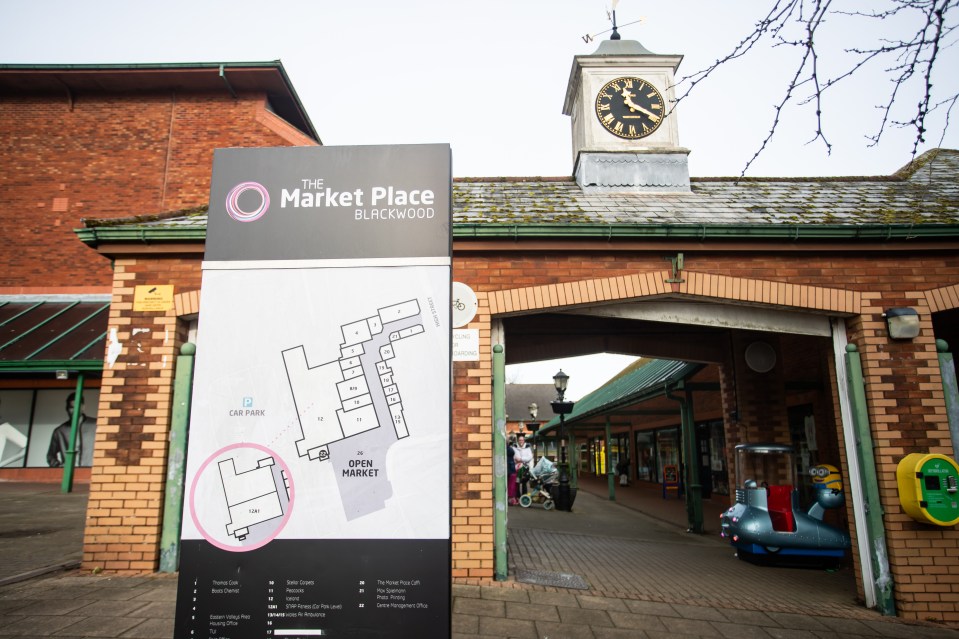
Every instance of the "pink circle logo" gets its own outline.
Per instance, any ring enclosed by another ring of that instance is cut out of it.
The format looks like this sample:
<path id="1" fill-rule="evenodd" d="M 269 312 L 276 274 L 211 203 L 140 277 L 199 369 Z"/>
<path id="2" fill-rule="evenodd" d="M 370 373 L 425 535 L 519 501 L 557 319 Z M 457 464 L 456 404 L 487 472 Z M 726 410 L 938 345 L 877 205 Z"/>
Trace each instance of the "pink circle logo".
<path id="1" fill-rule="evenodd" d="M 262 185 L 256 182 L 244 182 L 235 186 L 228 194 L 226 200 L 226 209 L 230 217 L 240 222 L 250 222 L 260 219 L 267 211 L 270 204 L 270 198 L 267 189 Z M 239 202 L 240 197 L 248 191 L 254 191 L 260 195 L 260 203 L 258 207 L 250 211 L 246 211 L 241 208 Z"/>

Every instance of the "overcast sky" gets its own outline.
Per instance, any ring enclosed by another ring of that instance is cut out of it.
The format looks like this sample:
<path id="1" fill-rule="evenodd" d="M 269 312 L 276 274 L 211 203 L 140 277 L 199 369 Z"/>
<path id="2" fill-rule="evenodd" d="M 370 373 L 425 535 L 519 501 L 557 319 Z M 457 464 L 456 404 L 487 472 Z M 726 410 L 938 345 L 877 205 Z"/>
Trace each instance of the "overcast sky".
<path id="1" fill-rule="evenodd" d="M 450 142 L 455 176 L 571 175 L 570 124 L 562 109 L 573 56 L 592 53 L 608 33 L 587 44 L 582 37 L 607 31 L 609 0 L 488 0 L 478 3 L 449 0 L 271 1 L 0 0 L 0 63 L 124 63 L 282 61 L 314 125 L 326 145 Z M 678 109 L 681 144 L 690 149 L 691 175 L 737 175 L 766 135 L 790 69 L 786 49 L 764 47 L 758 56 L 737 61 L 693 93 Z M 830 157 L 821 143 L 805 144 L 813 137 L 815 122 L 810 108 L 789 110 L 773 145 L 749 174 L 780 176 L 889 174 L 909 161 L 913 134 L 893 130 L 878 148 L 869 148 L 866 138 L 879 124 L 876 106 L 887 97 L 891 84 L 878 75 L 864 75 L 845 91 L 837 91 L 826 104 L 826 132 L 834 147 Z M 675 0 L 658 3 L 620 0 L 617 14 L 621 28 L 624 38 L 637 40 L 656 54 L 684 54 L 678 77 L 695 72 L 729 51 L 767 11 L 770 1 Z M 885 29 L 901 33 L 914 25 L 832 19 L 819 38 L 820 46 L 835 53 L 862 40 L 875 42 Z M 943 52 L 941 86 L 959 83 L 959 54 L 954 47 Z M 834 7 L 881 6 L 882 2 L 836 0 Z M 942 146 L 959 147 L 959 133 L 952 132 Z M 929 147 L 939 145 L 939 128 L 934 124 Z"/>
<path id="2" fill-rule="evenodd" d="M 451 143 L 454 176 L 569 176 L 572 172 L 569 117 L 561 114 L 573 57 L 594 52 L 610 27 L 607 0 L 487 0 L 480 2 L 425 0 L 312 1 L 189 0 L 0 0 L 0 64 L 236 62 L 281 60 L 317 131 L 326 145 Z M 876 148 L 865 137 L 877 130 L 880 115 L 875 107 L 887 99 L 892 84 L 879 73 L 863 74 L 826 97 L 824 123 L 832 154 L 819 142 L 808 143 L 816 129 L 811 107 L 787 109 L 774 142 L 748 174 L 759 176 L 874 175 L 892 173 L 910 160 L 914 133 L 892 129 Z M 689 161 L 692 176 L 738 175 L 765 137 L 792 69 L 790 48 L 763 46 L 757 55 L 736 61 L 698 88 L 677 110 L 681 144 L 691 150 Z M 677 79 L 700 70 L 729 51 L 767 11 L 771 2 L 755 0 L 675 0 L 657 3 L 621 0 L 616 11 L 623 38 L 637 40 L 654 53 L 684 55 Z M 817 39 L 822 50 L 840 56 L 843 48 L 916 28 L 913 24 L 833 18 Z M 578 358 L 566 364 L 572 398 L 579 397 L 626 366 L 624 358 L 601 358 L 601 365 Z M 548 384 L 562 361 L 511 368 L 510 381 Z M 959 79 L 959 51 L 953 46 L 941 52 L 939 85 L 954 93 Z M 940 141 L 942 117 L 934 116 L 927 146 L 959 147 L 957 128 Z M 881 1 L 834 0 L 835 8 L 881 7 Z M 819 59 L 828 76 L 834 57 Z"/>

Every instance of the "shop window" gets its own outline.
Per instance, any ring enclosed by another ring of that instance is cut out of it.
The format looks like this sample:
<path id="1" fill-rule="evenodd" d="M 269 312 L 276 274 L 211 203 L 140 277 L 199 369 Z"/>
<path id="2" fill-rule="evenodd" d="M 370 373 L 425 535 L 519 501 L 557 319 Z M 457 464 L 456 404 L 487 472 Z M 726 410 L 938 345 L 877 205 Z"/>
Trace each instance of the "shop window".
<path id="1" fill-rule="evenodd" d="M 656 432 L 656 445 L 658 456 L 658 466 L 661 470 L 667 466 L 680 467 L 680 459 L 679 436 L 678 429 L 669 429 Z M 662 476 L 657 476 L 654 480 L 658 483 L 662 483 Z"/>
<path id="2" fill-rule="evenodd" d="M 793 448 L 796 453 L 794 457 L 795 463 L 795 472 L 797 476 L 801 503 L 805 504 L 814 502 L 814 489 L 808 473 L 810 468 L 820 463 L 815 421 L 812 403 L 791 407 L 788 410 L 788 419 Z"/>
<path id="3" fill-rule="evenodd" d="M 594 461 L 596 470 L 596 474 L 601 475 L 601 476 L 606 474 L 606 454 L 605 439 L 597 439 L 594 451 Z"/>
<path id="4" fill-rule="evenodd" d="M 62 448 L 68 439 L 72 416 L 68 411 L 67 400 L 75 391 L 67 389 L 37 389 L 33 390 L 0 390 L 0 468 L 46 467 L 62 465 L 64 458 Z M 85 389 L 82 394 L 81 416 L 79 426 L 79 449 L 78 466 L 92 466 L 99 389 Z"/>
<path id="5" fill-rule="evenodd" d="M 709 424 L 710 449 L 709 454 L 710 465 L 709 466 L 713 492 L 722 495 L 729 495 L 728 474 L 724 428 L 723 421 L 714 421 Z"/>
<path id="6" fill-rule="evenodd" d="M 636 478 L 643 481 L 657 481 L 659 475 L 656 462 L 654 439 L 654 433 L 649 431 L 636 433 Z"/>

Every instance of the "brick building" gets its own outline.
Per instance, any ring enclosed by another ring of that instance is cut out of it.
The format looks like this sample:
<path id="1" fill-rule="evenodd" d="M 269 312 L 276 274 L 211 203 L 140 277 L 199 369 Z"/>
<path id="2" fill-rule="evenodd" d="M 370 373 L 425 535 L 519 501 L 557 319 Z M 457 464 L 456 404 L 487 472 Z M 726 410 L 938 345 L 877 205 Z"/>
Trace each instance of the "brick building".
<path id="1" fill-rule="evenodd" d="M 0 351 L 0 478 L 59 479 L 63 471 L 48 465 L 62 463 L 64 458 L 49 459 L 51 434 L 60 422 L 69 423 L 72 415 L 64 412 L 65 398 L 79 388 L 84 402 L 80 420 L 81 442 L 93 443 L 108 325 L 119 329 L 117 339 L 126 339 L 123 328 L 108 320 L 114 274 L 111 262 L 79 245 L 74 232 L 85 217 L 126 217 L 133 213 L 191 209 L 207 203 L 212 155 L 214 147 L 312 145 L 320 142 L 280 62 L 239 64 L 87 65 L 0 65 L 0 234 L 7 244 L 0 282 L 0 324 L 4 335 Z M 80 451 L 78 479 L 88 480 L 91 445 Z"/>
<path id="2" fill-rule="evenodd" d="M 453 278 L 474 290 L 479 310 L 466 327 L 479 335 L 479 358 L 454 362 L 452 517 L 453 579 L 490 580 L 495 572 L 497 485 L 493 459 L 494 430 L 494 347 L 501 346 L 509 363 L 608 351 L 695 363 L 693 380 L 707 389 L 693 396 L 695 417 L 722 431 L 727 469 L 733 444 L 757 441 L 791 442 L 793 419 L 809 424 L 822 457 L 843 469 L 859 596 L 875 606 L 875 578 L 890 575 L 898 615 L 959 622 L 959 531 L 913 521 L 899 504 L 895 468 L 911 451 L 955 455 L 936 340 L 955 341 L 959 300 L 959 151 L 933 150 L 890 176 L 825 179 L 690 179 L 675 115 L 661 118 L 679 56 L 655 56 L 633 42 L 603 43 L 595 54 L 575 59 L 565 106 L 573 127 L 573 176 L 553 179 L 462 179 L 453 181 Z M 91 214 L 78 234 L 83 243 L 113 263 L 109 328 L 116 328 L 121 350 L 104 370 L 83 566 L 127 573 L 156 570 L 173 380 L 169 365 L 201 310 L 200 272 L 206 223 L 205 211 L 147 203 L 122 220 Z M 865 477 L 857 467 L 846 354 L 851 350 L 862 358 L 865 421 L 873 440 L 875 472 Z M 609 101 L 640 78 L 651 87 L 637 111 L 657 115 L 633 135 L 602 114 L 621 105 Z M 875 570 L 863 535 L 863 506 L 872 487 L 879 498 L 888 561 Z M 919 314 L 919 335 L 905 340 L 890 339 L 883 315 L 887 309 L 909 307 Z M 137 285 L 173 284 L 173 307 L 160 311 L 133 310 Z M 638 434 L 673 428 L 678 418 L 664 414 L 632 417 L 625 444 L 639 449 Z"/>
<path id="3" fill-rule="evenodd" d="M 722 423 L 730 470 L 732 446 L 745 441 L 790 441 L 791 411 L 813 416 L 821 457 L 848 469 L 841 392 L 837 391 L 836 345 L 849 343 L 861 353 L 889 557 L 899 615 L 957 620 L 953 584 L 959 532 L 916 523 L 899 507 L 894 468 L 910 451 L 953 454 L 935 340 L 954 338 L 959 272 L 955 222 L 942 223 L 944 211 L 936 205 L 933 223 L 888 223 L 890 215 L 916 220 L 926 214 L 912 200 L 920 190 L 955 214 L 959 151 L 935 151 L 895 176 L 851 179 L 773 180 L 693 180 L 688 194 L 584 195 L 574 180 L 454 180 L 454 279 L 476 291 L 480 310 L 467 328 L 480 332 L 480 361 L 454 363 L 453 577 L 461 579 L 490 579 L 494 573 L 492 346 L 504 345 L 508 363 L 607 350 L 707 364 L 694 380 L 718 385 L 719 391 L 695 394 L 696 419 Z M 111 322 L 145 331 L 144 354 L 126 351 L 115 367 L 104 373 L 100 426 L 106 429 L 94 480 L 103 482 L 104 494 L 92 493 L 84 565 L 125 572 L 154 569 L 157 546 L 142 543 L 142 533 L 156 534 L 157 513 L 146 508 L 162 499 L 162 485 L 142 483 L 116 491 L 146 464 L 163 467 L 170 384 L 156 351 L 174 328 L 178 339 L 165 353 L 172 354 L 185 339 L 188 322 L 203 309 L 199 289 L 204 217 L 172 215 L 165 219 L 128 220 L 124 225 L 100 225 L 90 220 L 80 234 L 86 243 L 115 260 L 115 300 Z M 175 281 L 177 307 L 165 313 L 131 312 L 134 285 Z M 921 335 L 909 341 L 890 340 L 882 315 L 887 307 L 908 305 L 920 312 Z M 760 340 L 775 351 L 776 365 L 760 373 L 747 362 L 747 348 Z M 154 391 L 137 403 L 124 399 L 141 380 L 140 363 L 150 372 Z M 665 415 L 635 419 L 634 431 L 673 427 L 679 419 Z M 836 202 L 852 198 L 857 224 L 821 221 L 844 217 Z M 698 210 L 709 214 L 700 223 L 665 222 L 661 217 L 694 216 Z M 146 510 L 147 527 L 127 527 L 128 516 Z M 139 440 L 142 433 L 153 438 L 123 453 L 115 442 Z M 758 197 L 764 209 L 751 220 L 747 210 Z M 685 266 L 674 271 L 670 260 L 682 252 Z M 724 210 L 736 223 L 716 222 Z M 808 210 L 793 222 L 799 201 Z M 849 492 L 850 523 L 857 498 Z M 854 538 L 856 568 L 862 567 Z M 675 404 L 658 398 L 660 408 Z"/>

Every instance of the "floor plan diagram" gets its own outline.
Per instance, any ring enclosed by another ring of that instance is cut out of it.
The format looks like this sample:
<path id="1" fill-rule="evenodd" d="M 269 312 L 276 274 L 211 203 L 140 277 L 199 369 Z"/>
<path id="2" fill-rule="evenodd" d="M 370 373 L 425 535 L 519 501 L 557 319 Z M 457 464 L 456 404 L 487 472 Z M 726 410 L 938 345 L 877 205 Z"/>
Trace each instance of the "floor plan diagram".
<path id="1" fill-rule="evenodd" d="M 377 314 L 341 325 L 342 340 L 339 346 L 339 358 L 312 366 L 304 345 L 282 351 L 283 358 L 301 429 L 301 436 L 295 443 L 298 456 L 333 464 L 348 520 L 382 508 L 392 489 L 386 474 L 386 452 L 392 444 L 409 436 L 410 432 L 404 416 L 403 403 L 391 363 L 397 355 L 396 346 L 399 341 L 424 333 L 419 302 L 413 299 L 378 309 Z"/>
<path id="2" fill-rule="evenodd" d="M 217 547 L 232 552 L 248 551 L 266 544 L 282 530 L 289 518 L 293 507 L 293 486 L 288 467 L 275 453 L 257 444 L 246 443 L 227 446 L 211 455 L 200 467 L 192 487 L 189 502 L 191 516 L 204 538 Z M 199 503 L 207 506 L 198 508 Z"/>
<path id="3" fill-rule="evenodd" d="M 284 512 L 284 504 L 287 500 L 285 482 L 280 471 L 279 475 L 274 474 L 275 463 L 272 457 L 258 460 L 255 468 L 242 472 L 237 472 L 234 458 L 229 458 L 219 462 L 218 464 L 231 521 L 226 526 L 227 535 L 242 541 L 249 537 L 251 527 L 282 516 Z M 278 486 L 277 479 L 284 482 Z"/>

